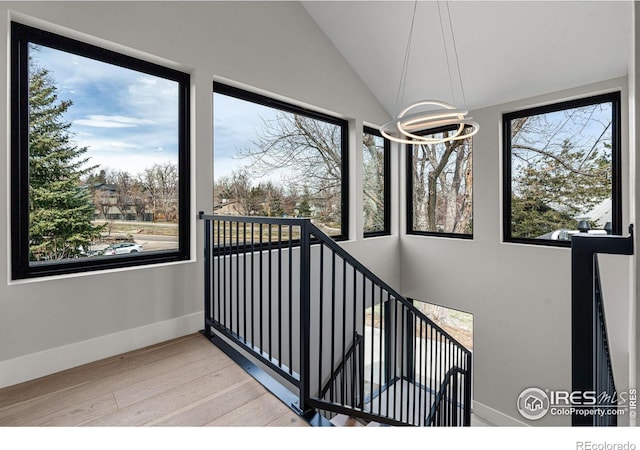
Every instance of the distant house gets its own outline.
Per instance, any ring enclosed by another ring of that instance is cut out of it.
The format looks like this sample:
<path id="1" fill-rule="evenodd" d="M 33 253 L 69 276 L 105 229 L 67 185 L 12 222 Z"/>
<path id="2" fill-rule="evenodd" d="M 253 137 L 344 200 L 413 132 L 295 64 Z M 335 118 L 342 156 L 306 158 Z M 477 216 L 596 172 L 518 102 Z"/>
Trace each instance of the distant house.
<path id="1" fill-rule="evenodd" d="M 137 199 L 132 196 L 127 196 L 126 201 L 124 206 L 118 204 L 118 195 L 117 186 L 113 184 L 103 183 L 97 183 L 92 186 L 94 206 L 95 206 L 94 219 L 113 220 L 130 220 L 153 221 L 154 214 L 148 211 L 148 209 L 145 205 L 148 201 Z"/>
<path id="2" fill-rule="evenodd" d="M 94 206 L 95 206 L 94 218 L 107 220 L 112 219 L 120 213 L 119 209 L 116 207 L 117 203 L 117 189 L 114 184 L 100 183 L 96 183 L 92 186 Z"/>

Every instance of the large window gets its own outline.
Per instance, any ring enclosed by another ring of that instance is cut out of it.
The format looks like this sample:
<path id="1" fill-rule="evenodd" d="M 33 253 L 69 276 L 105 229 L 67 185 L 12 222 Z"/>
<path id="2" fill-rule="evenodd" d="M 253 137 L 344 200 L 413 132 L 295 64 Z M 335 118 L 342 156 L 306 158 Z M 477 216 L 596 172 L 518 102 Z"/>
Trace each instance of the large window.
<path id="1" fill-rule="evenodd" d="M 468 137 L 443 143 L 431 144 L 407 145 L 407 233 L 416 234 L 462 238 L 473 238 L 473 201 L 472 138 Z M 455 129 L 448 128 L 431 131 L 427 136 L 441 138 L 455 132 Z"/>
<path id="2" fill-rule="evenodd" d="M 390 234 L 390 148 L 389 141 L 381 136 L 380 131 L 364 126 L 363 137 L 363 191 L 364 237 Z"/>
<path id="3" fill-rule="evenodd" d="M 581 229 L 593 233 L 621 233 L 620 158 L 620 93 L 612 93 L 509 113 L 503 116 L 504 148 L 504 241 L 564 246 L 569 246 L 571 237 Z"/>
<path id="4" fill-rule="evenodd" d="M 12 277 L 15 279 L 189 259 L 189 75 L 184 73 L 61 36 L 12 22 L 12 120 L 12 195 Z"/>
<path id="5" fill-rule="evenodd" d="M 225 215 L 311 218 L 313 223 L 335 239 L 347 238 L 347 122 L 341 119 L 218 83 L 214 83 L 214 174 L 213 201 L 215 214 Z"/>

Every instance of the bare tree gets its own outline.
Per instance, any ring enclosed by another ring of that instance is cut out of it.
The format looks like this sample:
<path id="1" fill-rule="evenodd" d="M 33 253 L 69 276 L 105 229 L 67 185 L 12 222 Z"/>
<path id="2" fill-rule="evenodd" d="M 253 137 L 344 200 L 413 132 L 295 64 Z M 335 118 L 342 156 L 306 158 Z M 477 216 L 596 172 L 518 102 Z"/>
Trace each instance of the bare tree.
<path id="1" fill-rule="evenodd" d="M 296 185 L 299 191 L 304 186 L 308 191 L 309 202 L 313 204 L 317 213 L 317 219 L 326 224 L 339 223 L 341 215 L 342 153 L 342 128 L 336 125 L 304 116 L 285 113 L 279 113 L 274 120 L 265 120 L 261 129 L 257 131 L 257 137 L 253 146 L 238 151 L 238 157 L 249 162 L 245 167 L 252 178 L 273 177 L 279 173 L 289 186 Z"/>
<path id="2" fill-rule="evenodd" d="M 612 130 L 612 113 L 610 103 L 603 103 L 514 119 L 511 123 L 512 211 L 512 236 L 534 238 L 559 228 L 575 228 L 576 219 L 583 215 L 587 215 L 592 208 L 612 195 Z"/>
<path id="3" fill-rule="evenodd" d="M 413 228 L 422 231 L 458 233 L 470 233 L 472 224 L 472 151 L 471 138 L 436 144 L 426 144 L 414 145 L 412 149 L 413 199 Z M 448 136 L 452 131 L 443 131 L 442 136 Z"/>
<path id="4" fill-rule="evenodd" d="M 154 221 L 176 222 L 178 219 L 178 168 L 174 163 L 169 162 L 162 164 L 154 164 L 151 168 L 147 168 L 141 176 L 140 181 L 145 191 L 149 194 L 154 216 Z"/>
<path id="5" fill-rule="evenodd" d="M 373 134 L 363 133 L 363 199 L 364 221 L 364 231 L 375 231 L 384 229 L 384 146 L 376 140 L 382 141 L 382 138 L 376 138 Z"/>

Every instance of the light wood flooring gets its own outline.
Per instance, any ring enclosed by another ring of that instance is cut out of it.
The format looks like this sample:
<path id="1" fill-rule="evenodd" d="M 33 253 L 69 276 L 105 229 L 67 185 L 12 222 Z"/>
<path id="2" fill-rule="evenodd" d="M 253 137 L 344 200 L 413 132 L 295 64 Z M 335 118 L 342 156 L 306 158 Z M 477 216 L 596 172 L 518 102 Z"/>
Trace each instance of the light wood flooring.
<path id="1" fill-rule="evenodd" d="M 92 363 L 6 388 L 0 389 L 0 426 L 18 427 L 75 426 L 107 427 L 112 426 L 201 426 L 304 427 L 309 425 L 201 334 L 195 334 Z"/>
<path id="2" fill-rule="evenodd" d="M 193 427 L 208 426 L 231 427 L 241 426 L 254 427 L 309 427 L 308 423 L 296 414 L 201 334 L 198 333 L 102 360 L 13 386 L 0 389 L 0 427 L 122 427 L 167 426 Z M 472 427 L 494 425 L 472 415 Z M 361 425 L 345 417 L 346 423 L 335 424 L 341 427 Z"/>

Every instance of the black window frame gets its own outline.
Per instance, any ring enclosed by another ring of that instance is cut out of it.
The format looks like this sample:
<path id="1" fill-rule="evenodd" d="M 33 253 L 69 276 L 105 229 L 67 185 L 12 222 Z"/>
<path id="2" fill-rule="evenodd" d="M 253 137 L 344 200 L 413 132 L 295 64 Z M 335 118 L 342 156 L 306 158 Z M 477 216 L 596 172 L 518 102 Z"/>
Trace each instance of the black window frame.
<path id="1" fill-rule="evenodd" d="M 191 83 L 189 74 L 71 38 L 16 22 L 11 22 L 11 200 L 11 278 L 15 280 L 138 266 L 190 260 L 190 209 L 190 97 Z M 178 215 L 178 249 L 145 253 L 116 258 L 112 257 L 76 258 L 52 263 L 46 262 L 32 265 L 29 261 L 29 146 L 28 142 L 29 120 L 28 96 L 29 80 L 28 44 L 35 44 L 177 82 L 179 91 L 178 158 Z"/>
<path id="2" fill-rule="evenodd" d="M 512 237 L 512 171 L 511 124 L 512 120 L 528 116 L 532 116 L 582 107 L 603 103 L 611 103 L 612 107 L 611 156 L 612 186 L 611 199 L 611 209 L 612 235 L 622 235 L 622 169 L 621 163 L 622 155 L 622 142 L 621 91 L 613 91 L 607 93 L 573 99 L 506 113 L 502 115 L 503 178 L 502 182 L 503 230 L 503 242 L 560 247 L 571 247 L 571 241 Z"/>
<path id="3" fill-rule="evenodd" d="M 390 226 L 391 218 L 391 191 L 390 184 L 391 178 L 390 157 L 391 149 L 390 141 L 382 136 L 379 130 L 365 125 L 363 128 L 363 133 L 374 135 L 383 139 L 383 178 L 384 182 L 383 191 L 383 200 L 384 204 L 383 219 L 383 229 L 375 231 L 363 231 L 363 237 L 365 238 L 381 236 L 386 236 L 391 234 Z"/>
<path id="4" fill-rule="evenodd" d="M 474 236 L 473 232 L 471 233 L 459 233 L 413 230 L 413 223 L 414 216 L 413 205 L 413 144 L 405 144 L 406 158 L 406 234 L 410 235 L 427 236 L 458 239 L 469 240 L 473 240 Z M 449 126 L 439 127 L 421 132 L 420 135 L 429 135 L 449 131 L 456 130 L 459 126 Z M 472 219 L 475 203 L 472 198 Z M 473 137 L 470 136 L 472 148 L 473 153 Z M 472 185 L 473 183 L 473 162 L 472 164 Z"/>
<path id="5" fill-rule="evenodd" d="M 280 110 L 292 114 L 303 115 L 309 118 L 330 123 L 341 128 L 342 163 L 341 166 L 341 219 L 340 234 L 329 236 L 336 241 L 344 241 L 349 239 L 349 154 L 349 128 L 347 120 L 334 116 L 263 95 L 220 82 L 214 80 L 213 85 L 213 93 L 221 94 L 264 106 Z M 295 240 L 291 243 L 298 244 Z"/>

